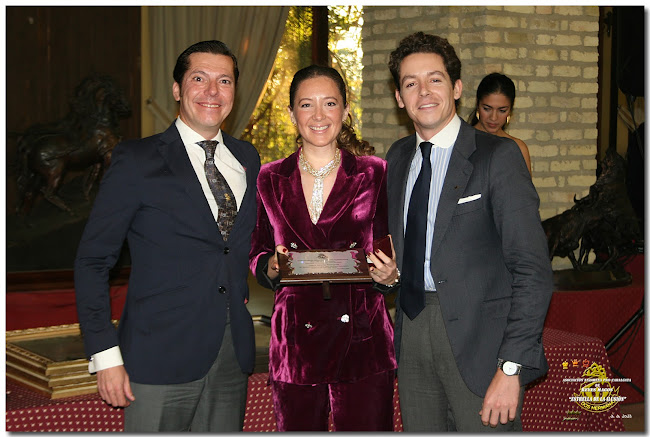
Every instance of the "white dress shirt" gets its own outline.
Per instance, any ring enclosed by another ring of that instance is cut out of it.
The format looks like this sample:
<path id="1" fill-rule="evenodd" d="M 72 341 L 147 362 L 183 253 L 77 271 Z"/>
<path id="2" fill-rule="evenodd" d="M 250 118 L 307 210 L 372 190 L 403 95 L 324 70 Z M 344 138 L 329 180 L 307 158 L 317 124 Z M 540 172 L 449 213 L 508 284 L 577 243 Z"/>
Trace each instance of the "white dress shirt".
<path id="1" fill-rule="evenodd" d="M 239 211 L 246 189 L 246 174 L 244 169 L 240 162 L 236 159 L 224 143 L 221 130 L 217 134 L 212 140 L 220 141 L 215 150 L 214 161 L 217 168 L 227 181 L 236 199 L 237 207 Z M 218 208 L 217 203 L 209 187 L 205 174 L 204 164 L 206 159 L 205 150 L 196 143 L 205 139 L 186 125 L 180 118 L 177 118 L 176 125 L 198 179 L 201 184 L 205 196 L 212 211 L 216 222 L 218 215 Z"/>
<path id="2" fill-rule="evenodd" d="M 196 143 L 206 139 L 194 131 L 178 117 L 176 121 L 176 127 L 184 144 L 191 163 L 197 176 L 215 220 L 218 218 L 218 206 L 213 194 L 209 187 L 205 174 L 204 164 L 206 159 L 205 150 Z M 228 183 L 236 199 L 237 209 L 239 210 L 247 187 L 245 170 L 241 164 L 224 144 L 221 129 L 213 139 L 219 141 L 215 153 L 214 160 L 215 164 Z M 91 356 L 89 363 L 89 372 L 92 373 L 112 367 L 124 365 L 119 346 L 115 346 Z"/>
<path id="3" fill-rule="evenodd" d="M 421 142 L 427 141 L 433 144 L 430 158 L 432 165 L 432 173 L 428 204 L 426 243 L 424 269 L 424 280 L 425 290 L 436 290 L 430 267 L 430 262 L 435 221 L 440 195 L 444 182 L 450 158 L 461 127 L 461 120 L 456 114 L 453 119 L 439 132 L 428 140 L 422 139 L 416 132 L 416 151 L 409 170 L 406 187 L 404 213 L 404 233 L 406 228 L 409 205 L 412 191 L 422 166 L 422 155 L 418 150 Z"/>

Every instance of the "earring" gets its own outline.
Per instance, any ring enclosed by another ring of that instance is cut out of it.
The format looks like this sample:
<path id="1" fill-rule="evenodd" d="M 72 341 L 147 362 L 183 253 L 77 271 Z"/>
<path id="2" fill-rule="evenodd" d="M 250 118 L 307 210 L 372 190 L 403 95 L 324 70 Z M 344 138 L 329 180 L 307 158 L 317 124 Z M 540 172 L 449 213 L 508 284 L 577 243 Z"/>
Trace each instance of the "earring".
<path id="1" fill-rule="evenodd" d="M 508 115 L 506 119 L 506 125 L 508 125 L 510 121 L 511 117 L 511 115 Z"/>
<path id="2" fill-rule="evenodd" d="M 480 115 L 478 110 L 476 110 L 476 114 L 474 115 L 476 115 L 476 119 L 479 120 L 480 120 Z"/>

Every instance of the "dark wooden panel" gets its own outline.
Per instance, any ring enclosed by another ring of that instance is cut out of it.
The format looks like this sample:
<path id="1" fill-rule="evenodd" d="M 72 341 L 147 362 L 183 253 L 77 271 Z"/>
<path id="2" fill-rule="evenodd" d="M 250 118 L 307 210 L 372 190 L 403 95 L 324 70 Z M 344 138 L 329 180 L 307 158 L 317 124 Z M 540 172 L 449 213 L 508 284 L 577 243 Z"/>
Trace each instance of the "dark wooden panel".
<path id="1" fill-rule="evenodd" d="M 60 119 L 67 113 L 69 100 L 77 84 L 86 76 L 95 72 L 111 75 L 125 91 L 132 105 L 133 113 L 129 119 L 123 121 L 121 127 L 124 138 L 140 138 L 140 27 L 140 7 L 84 7 L 56 6 L 52 7 L 6 7 L 6 53 L 7 161 L 7 213 L 12 215 L 15 205 L 15 185 L 12 165 L 15 159 L 16 135 L 35 123 L 44 123 Z"/>
<path id="2" fill-rule="evenodd" d="M 91 202 L 76 204 L 76 215 L 72 216 L 40 198 L 28 218 L 20 218 L 14 214 L 17 195 L 15 177 L 16 137 L 27 128 L 37 123 L 53 122 L 64 117 L 68 111 L 70 98 L 83 78 L 92 73 L 110 74 L 125 92 L 132 107 L 132 117 L 121 122 L 121 132 L 125 139 L 140 137 L 141 62 L 140 43 L 141 37 L 141 7 L 71 6 L 6 7 L 6 121 L 7 125 L 6 158 L 6 196 L 7 272 L 27 272 L 20 276 L 7 275 L 8 289 L 17 290 L 33 287 L 32 280 L 45 286 L 63 287 L 71 285 L 70 272 L 41 277 L 34 270 L 66 270 L 72 268 L 74 256 Z M 69 175 L 68 182 L 71 187 L 66 193 L 78 197 L 79 176 Z"/>
<path id="3" fill-rule="evenodd" d="M 48 271 L 8 272 L 6 280 L 6 292 L 41 292 L 53 290 L 70 290 L 74 289 L 74 274 L 73 270 L 52 270 Z M 111 286 L 127 284 L 131 270 L 130 267 L 125 267 L 111 271 L 109 282 Z"/>

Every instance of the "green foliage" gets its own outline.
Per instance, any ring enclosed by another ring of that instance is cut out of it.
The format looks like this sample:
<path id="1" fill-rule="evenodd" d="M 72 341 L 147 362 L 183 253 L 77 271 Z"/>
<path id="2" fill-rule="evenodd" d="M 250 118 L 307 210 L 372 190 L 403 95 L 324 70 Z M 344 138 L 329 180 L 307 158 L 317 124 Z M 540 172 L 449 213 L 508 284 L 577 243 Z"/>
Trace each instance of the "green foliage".
<path id="1" fill-rule="evenodd" d="M 332 61 L 332 66 L 337 69 L 345 80 L 348 90 L 348 102 L 350 106 L 355 129 L 358 137 L 362 139 L 361 130 L 362 111 L 360 102 L 362 82 L 362 63 L 361 32 L 363 23 L 362 6 L 356 5 L 346 6 L 329 6 L 329 50 Z"/>
<path id="2" fill-rule="evenodd" d="M 287 108 L 289 103 L 289 89 L 291 81 L 295 72 L 309 64 L 311 59 L 311 40 L 312 20 L 311 7 L 291 7 L 288 17 L 284 33 L 271 74 L 267 82 L 266 89 L 251 118 L 241 138 L 252 143 L 259 152 L 263 163 L 273 161 L 287 156 L 296 150 L 296 132 L 291 122 Z"/>
<path id="3" fill-rule="evenodd" d="M 289 102 L 289 89 L 293 76 L 298 70 L 311 64 L 312 7 L 294 6 L 290 9 L 285 30 L 272 71 L 267 82 L 265 91 L 241 137 L 255 146 L 259 152 L 263 163 L 269 162 L 286 157 L 295 151 L 297 147 L 296 141 L 297 131 L 293 126 L 287 109 Z M 353 117 L 357 123 L 361 120 L 361 109 L 358 101 L 361 91 L 361 39 L 362 11 L 361 6 L 329 6 L 329 49 L 333 67 L 339 71 L 346 81 L 349 91 L 348 97 Z"/>

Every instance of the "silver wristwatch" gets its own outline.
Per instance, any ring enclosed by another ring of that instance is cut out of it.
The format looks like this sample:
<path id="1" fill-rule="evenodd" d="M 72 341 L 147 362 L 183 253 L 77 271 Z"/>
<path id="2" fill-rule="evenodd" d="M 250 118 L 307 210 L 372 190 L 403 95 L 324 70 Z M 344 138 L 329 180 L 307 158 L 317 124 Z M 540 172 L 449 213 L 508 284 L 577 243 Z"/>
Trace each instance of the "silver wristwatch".
<path id="1" fill-rule="evenodd" d="M 520 364 L 515 363 L 511 361 L 505 361 L 499 357 L 497 367 L 503 371 L 505 375 L 510 376 L 519 375 L 522 367 Z"/>

